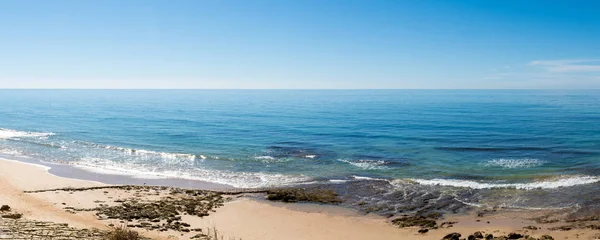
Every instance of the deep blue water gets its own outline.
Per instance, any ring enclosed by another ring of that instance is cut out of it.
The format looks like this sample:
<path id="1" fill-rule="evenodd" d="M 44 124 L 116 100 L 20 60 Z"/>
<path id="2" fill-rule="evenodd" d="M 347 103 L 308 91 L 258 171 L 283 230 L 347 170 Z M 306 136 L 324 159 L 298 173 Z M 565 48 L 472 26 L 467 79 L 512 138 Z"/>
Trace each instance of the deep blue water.
<path id="1" fill-rule="evenodd" d="M 600 91 L 450 90 L 187 90 L 0 90 L 0 151 L 5 157 L 20 156 L 45 161 L 69 162 L 77 166 L 108 170 L 114 173 L 178 177 L 204 180 L 241 187 L 260 187 L 302 182 L 354 179 L 364 177 L 392 180 L 407 179 L 423 184 L 440 184 L 484 189 L 494 187 L 539 188 L 556 188 L 600 182 Z"/>

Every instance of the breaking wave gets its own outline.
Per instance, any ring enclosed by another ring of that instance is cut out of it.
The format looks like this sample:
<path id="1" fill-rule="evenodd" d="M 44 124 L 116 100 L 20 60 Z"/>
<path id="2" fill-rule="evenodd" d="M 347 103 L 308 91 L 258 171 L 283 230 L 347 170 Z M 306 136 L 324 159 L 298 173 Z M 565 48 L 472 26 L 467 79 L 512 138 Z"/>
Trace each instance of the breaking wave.
<path id="1" fill-rule="evenodd" d="M 356 167 L 367 170 L 378 170 L 389 169 L 389 167 L 384 165 L 390 164 L 389 163 L 383 160 L 351 160 L 339 159 L 338 161 L 342 162 L 347 163 Z"/>
<path id="2" fill-rule="evenodd" d="M 4 139 L 25 138 L 44 138 L 50 136 L 55 135 L 54 133 L 50 132 L 35 132 L 19 131 L 10 129 L 0 128 L 0 139 Z"/>
<path id="3" fill-rule="evenodd" d="M 600 177 L 590 176 L 568 176 L 546 181 L 541 181 L 526 183 L 491 183 L 471 181 L 467 180 L 449 179 L 433 179 L 429 180 L 423 179 L 409 179 L 409 181 L 424 185 L 446 186 L 455 187 L 459 187 L 476 189 L 510 188 L 527 190 L 538 189 L 552 189 L 568 187 L 593 183 L 600 182 Z"/>
<path id="4" fill-rule="evenodd" d="M 75 141 L 75 143 L 102 149 L 113 150 L 124 153 L 129 155 L 147 157 L 157 157 L 168 160 L 188 160 L 192 162 L 196 159 L 196 155 L 192 154 L 163 152 L 140 149 L 138 149 L 121 147 L 106 145 L 99 144 L 79 141 Z M 206 159 L 206 156 L 202 155 L 199 155 L 200 159 Z"/>

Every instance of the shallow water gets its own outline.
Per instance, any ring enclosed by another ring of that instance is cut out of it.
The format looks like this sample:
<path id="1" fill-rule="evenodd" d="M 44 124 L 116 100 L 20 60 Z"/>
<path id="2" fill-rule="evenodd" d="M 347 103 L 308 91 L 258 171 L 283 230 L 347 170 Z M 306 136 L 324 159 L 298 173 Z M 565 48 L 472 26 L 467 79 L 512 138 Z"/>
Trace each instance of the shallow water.
<path id="1" fill-rule="evenodd" d="M 175 177 L 200 180 L 242 187 L 262 187 L 314 182 L 331 183 L 344 183 L 372 178 L 385 180 L 390 187 L 399 180 L 414 185 L 480 191 L 465 200 L 479 202 L 479 193 L 492 189 L 515 189 L 527 194 L 543 190 L 547 192 L 569 192 L 579 188 L 588 189 L 600 182 L 600 91 L 389 90 L 367 90 L 355 91 L 335 90 L 313 91 L 269 90 L 0 90 L 0 153 L 6 157 L 16 156 L 51 162 L 65 162 L 97 171 L 151 177 Z M 561 206 L 570 200 L 565 199 L 551 206 Z M 519 206 L 540 205 L 518 202 Z M 507 200 L 506 204 L 514 204 L 514 199 Z"/>

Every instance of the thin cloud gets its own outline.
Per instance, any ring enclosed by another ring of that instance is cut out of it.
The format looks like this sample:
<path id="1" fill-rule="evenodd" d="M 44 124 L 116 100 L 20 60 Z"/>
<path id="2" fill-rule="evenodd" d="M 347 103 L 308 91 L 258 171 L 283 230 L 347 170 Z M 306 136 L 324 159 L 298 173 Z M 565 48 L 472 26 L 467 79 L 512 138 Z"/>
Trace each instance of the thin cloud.
<path id="1" fill-rule="evenodd" d="M 600 88 L 600 59 L 572 59 L 570 60 L 541 60 L 533 61 L 520 65 L 514 65 L 510 68 L 498 68 L 482 78 L 488 81 L 498 88 L 537 88 L 560 89 L 596 89 Z"/>
<path id="2" fill-rule="evenodd" d="M 600 59 L 580 59 L 576 60 L 539 60 L 530 62 L 529 65 L 532 66 L 539 67 L 548 71 L 553 72 L 600 72 Z"/>

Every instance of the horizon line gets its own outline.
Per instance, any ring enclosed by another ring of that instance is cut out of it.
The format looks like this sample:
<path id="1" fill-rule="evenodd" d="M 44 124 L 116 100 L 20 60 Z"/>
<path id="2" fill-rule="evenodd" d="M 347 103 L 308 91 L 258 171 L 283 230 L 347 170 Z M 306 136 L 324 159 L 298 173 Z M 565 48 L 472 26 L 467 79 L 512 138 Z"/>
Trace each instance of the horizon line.
<path id="1" fill-rule="evenodd" d="M 329 90 L 327 91 L 336 90 L 344 91 L 361 90 L 589 90 L 600 90 L 600 88 L 0 88 L 0 90 L 297 90 L 308 91 Z"/>

